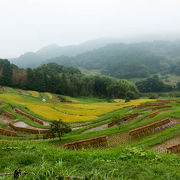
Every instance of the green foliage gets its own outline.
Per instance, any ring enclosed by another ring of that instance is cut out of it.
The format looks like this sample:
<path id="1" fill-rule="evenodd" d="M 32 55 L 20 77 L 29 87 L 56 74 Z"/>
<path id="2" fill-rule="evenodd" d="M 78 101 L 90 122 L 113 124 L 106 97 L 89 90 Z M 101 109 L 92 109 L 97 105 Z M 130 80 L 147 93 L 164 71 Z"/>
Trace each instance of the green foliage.
<path id="1" fill-rule="evenodd" d="M 60 121 L 53 121 L 50 126 L 50 128 L 46 135 L 48 137 L 52 138 L 59 137 L 60 140 L 62 136 L 66 133 L 68 133 L 72 131 L 70 127 L 64 122 L 60 119 L 58 120 Z"/>
<path id="2" fill-rule="evenodd" d="M 2 67 L 0 63 L 0 70 L 2 69 L 2 74 L 0 78 L 0 84 L 8 86 L 14 86 L 18 88 L 22 87 L 21 80 L 23 79 L 24 86 L 23 87 L 25 89 L 29 89 L 44 92 L 50 92 L 58 94 L 73 96 L 96 96 L 106 98 L 104 97 L 113 98 L 124 98 L 129 97 L 130 99 L 134 99 L 138 97 L 138 92 L 134 84 L 124 80 L 119 80 L 111 78 L 100 76 L 88 76 L 83 74 L 77 69 L 70 67 L 69 68 L 58 65 L 54 63 L 44 64 L 39 67 L 35 69 L 30 69 L 30 68 L 21 71 L 18 67 L 15 67 L 8 62 L 10 61 L 5 60 L 1 60 Z M 14 68 L 19 70 L 17 74 L 11 72 Z M 12 79 L 15 79 L 16 82 L 12 82 Z M 22 78 L 19 77 L 21 73 Z"/>
<path id="3" fill-rule="evenodd" d="M 11 86 L 12 84 L 12 67 L 9 61 L 7 60 L 1 60 L 0 58 L 0 69 L 2 70 L 2 74 L 0 76 L 0 85 Z"/>
<path id="4" fill-rule="evenodd" d="M 157 99 L 158 98 L 158 94 L 156 93 L 149 93 L 148 96 L 149 99 Z"/>
<path id="5" fill-rule="evenodd" d="M 168 91 L 172 90 L 172 87 L 167 85 L 164 85 L 162 81 L 160 80 L 159 76 L 155 75 L 154 76 L 141 81 L 136 82 L 136 85 L 140 92 L 157 92 Z"/>

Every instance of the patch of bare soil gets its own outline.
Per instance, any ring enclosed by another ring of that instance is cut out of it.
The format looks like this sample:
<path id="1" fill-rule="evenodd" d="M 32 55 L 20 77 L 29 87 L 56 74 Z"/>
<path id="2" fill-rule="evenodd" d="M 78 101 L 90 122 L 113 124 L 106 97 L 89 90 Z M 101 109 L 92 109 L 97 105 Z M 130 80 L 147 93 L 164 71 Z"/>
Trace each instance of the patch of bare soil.
<path id="1" fill-rule="evenodd" d="M 94 128 L 89 129 L 83 132 L 82 134 L 89 133 L 87 132 L 99 131 L 104 130 L 108 128 L 108 125 L 107 124 L 103 124 L 103 125 L 98 126 Z"/>
<path id="2" fill-rule="evenodd" d="M 36 129 L 42 130 L 42 128 L 36 128 L 31 126 L 27 124 L 22 121 L 20 121 L 13 124 L 17 127 L 27 128 Z"/>

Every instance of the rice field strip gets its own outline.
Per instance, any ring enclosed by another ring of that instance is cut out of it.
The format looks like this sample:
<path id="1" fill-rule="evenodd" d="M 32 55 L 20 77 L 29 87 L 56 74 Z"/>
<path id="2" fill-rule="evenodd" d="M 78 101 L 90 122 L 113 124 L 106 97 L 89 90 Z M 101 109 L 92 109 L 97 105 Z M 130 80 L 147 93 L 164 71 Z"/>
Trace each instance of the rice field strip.
<path id="1" fill-rule="evenodd" d="M 128 122 L 140 116 L 142 114 L 138 113 L 133 113 L 135 114 L 128 115 L 121 118 L 117 120 L 114 120 L 108 123 L 108 128 L 112 127 L 119 124 L 120 123 L 126 121 L 124 122 Z"/>
<path id="2" fill-rule="evenodd" d="M 140 137 L 145 136 L 151 133 L 155 133 L 154 132 L 162 130 L 166 128 L 169 128 L 178 123 L 179 123 L 179 122 L 172 120 L 174 119 L 169 118 L 165 118 L 165 119 L 160 120 L 144 126 L 140 127 L 134 129 L 129 131 L 129 136 L 132 137 Z"/>
<path id="3" fill-rule="evenodd" d="M 156 116 L 171 110 L 172 109 L 165 109 L 167 110 L 162 110 L 154 112 L 148 115 L 143 119 L 142 118 L 141 122 L 155 117 Z"/>
<path id="4" fill-rule="evenodd" d="M 154 103 L 146 102 L 148 103 L 144 103 L 139 105 L 135 107 L 134 106 L 134 110 L 141 109 L 148 107 L 157 106 L 161 106 L 165 104 L 163 103 Z"/>
<path id="5" fill-rule="evenodd" d="M 15 115 L 5 109 L 3 109 L 3 114 L 11 119 L 15 119 Z"/>
<path id="6" fill-rule="evenodd" d="M 13 137 L 17 136 L 17 133 L 13 131 L 5 129 L 0 128 L 0 134 L 6 136 L 15 136 Z"/>
<path id="7" fill-rule="evenodd" d="M 82 134 L 84 134 L 90 132 L 99 131 L 104 130 L 108 128 L 108 124 L 104 124 L 93 128 L 88 129 L 82 132 Z"/>
<path id="8" fill-rule="evenodd" d="M 32 120 L 42 125 L 44 125 L 44 121 L 36 117 L 34 117 L 34 116 L 23 111 L 19 108 L 15 107 L 14 110 L 16 112 L 22 115 L 27 117 Z"/>
<path id="9" fill-rule="evenodd" d="M 180 102 L 177 100 L 174 99 L 170 100 L 158 100 L 154 102 L 146 102 L 136 106 L 132 109 L 130 110 L 144 109 L 142 108 L 151 107 L 153 106 L 152 110 L 165 108 L 166 106 L 165 105 L 167 104 L 173 102 Z M 170 105 L 169 106 L 167 105 L 167 107 L 173 107 Z"/>
<path id="10" fill-rule="evenodd" d="M 171 108 L 173 106 L 171 105 L 165 105 L 163 106 L 153 107 L 152 110 L 155 110 L 167 108 Z"/>

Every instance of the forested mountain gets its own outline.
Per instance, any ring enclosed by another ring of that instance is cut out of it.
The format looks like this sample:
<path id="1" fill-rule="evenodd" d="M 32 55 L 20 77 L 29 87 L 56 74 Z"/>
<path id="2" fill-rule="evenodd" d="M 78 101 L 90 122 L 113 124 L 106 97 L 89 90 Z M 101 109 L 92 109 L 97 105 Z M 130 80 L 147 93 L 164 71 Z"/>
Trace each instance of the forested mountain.
<path id="1" fill-rule="evenodd" d="M 111 78 L 99 76 L 88 76 L 83 74 L 77 69 L 70 67 L 65 67 L 54 63 L 44 64 L 34 69 L 21 69 L 16 66 L 12 64 L 7 60 L 0 59 L 0 85 L 14 87 L 18 88 L 35 90 L 43 92 L 47 92 L 46 91 L 64 95 L 77 96 L 94 96 L 110 98 L 124 98 L 124 99 L 128 98 L 132 99 L 138 97 L 138 91 L 135 85 L 125 80 L 119 80 Z"/>
<path id="2" fill-rule="evenodd" d="M 165 41 L 155 41 L 153 42 L 148 42 L 129 44 L 111 44 L 101 48 L 81 54 L 74 57 L 62 56 L 50 59 L 44 62 L 55 62 L 61 65 L 77 67 L 77 68 L 81 67 L 91 71 L 92 70 L 97 70 L 101 72 L 101 74 L 119 78 L 144 78 L 148 77 L 153 74 L 159 73 L 164 74 L 171 73 L 175 73 L 176 75 L 180 75 L 180 41 L 167 42 Z"/>
<path id="3" fill-rule="evenodd" d="M 107 44 L 119 42 L 119 40 L 107 38 L 101 39 L 100 39 L 88 41 L 78 45 L 64 46 L 59 46 L 56 44 L 52 44 L 42 48 L 36 52 L 28 52 L 24 54 L 17 58 L 14 58 L 10 59 L 11 62 L 19 66 L 20 67 L 26 68 L 29 67 L 33 68 L 38 66 L 44 61 L 50 58 L 53 58 L 64 55 L 65 56 L 73 56 L 89 51 L 100 48 L 107 45 Z"/>

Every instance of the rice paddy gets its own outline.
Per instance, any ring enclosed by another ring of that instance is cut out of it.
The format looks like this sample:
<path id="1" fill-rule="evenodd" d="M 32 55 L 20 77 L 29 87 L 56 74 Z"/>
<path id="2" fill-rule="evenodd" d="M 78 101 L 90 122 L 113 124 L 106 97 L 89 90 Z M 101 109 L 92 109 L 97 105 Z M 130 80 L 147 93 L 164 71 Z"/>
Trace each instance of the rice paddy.
<path id="1" fill-rule="evenodd" d="M 51 120 L 57 120 L 61 119 L 66 122 L 72 122 L 89 121 L 98 118 L 98 117 L 107 113 L 127 106 L 131 106 L 138 105 L 145 102 L 151 101 L 153 100 L 147 99 L 141 99 L 133 100 L 129 102 L 125 103 L 125 101 L 123 100 L 119 100 L 116 102 L 108 103 L 110 102 L 88 103 L 86 104 L 81 102 L 74 98 L 69 98 L 74 102 L 70 103 L 61 103 L 56 100 L 54 103 L 42 102 L 42 100 L 39 96 L 39 92 L 33 91 L 26 91 L 28 92 L 26 96 L 22 96 L 21 94 L 9 92 L 0 94 L 0 100 L 3 102 L 7 102 L 12 104 L 16 104 L 16 106 L 20 106 L 19 105 L 23 106 L 32 112 L 45 118 Z M 45 93 L 49 98 L 51 101 L 53 98 L 53 94 L 49 93 Z M 32 95 L 28 95 L 29 92 Z"/>

